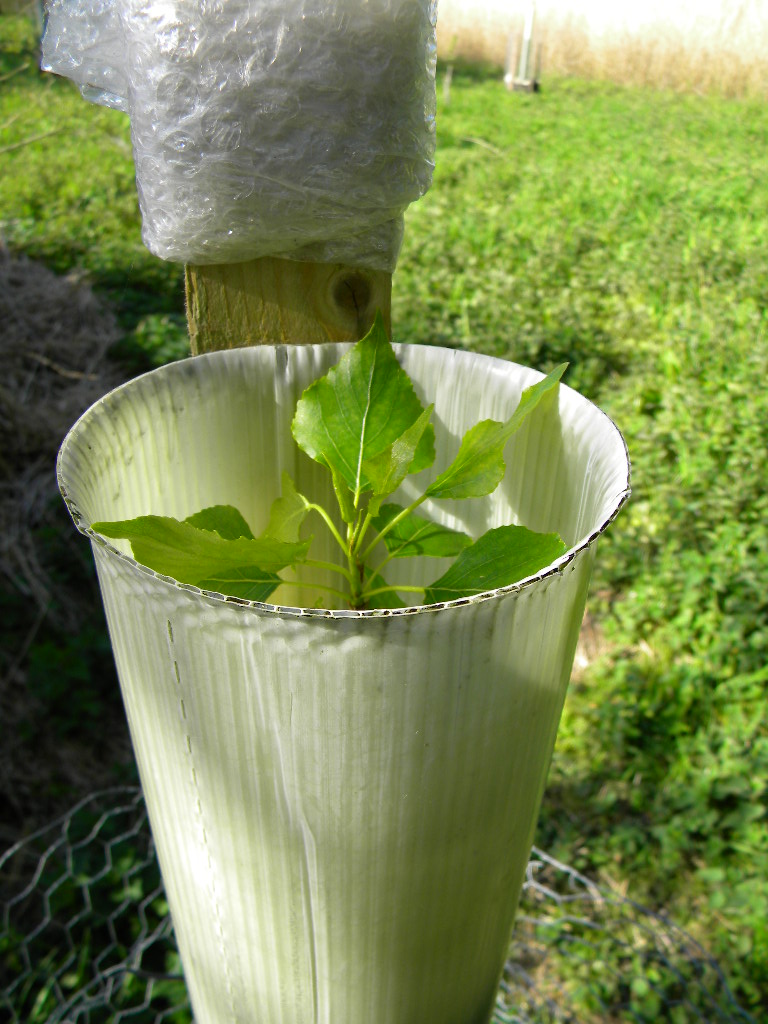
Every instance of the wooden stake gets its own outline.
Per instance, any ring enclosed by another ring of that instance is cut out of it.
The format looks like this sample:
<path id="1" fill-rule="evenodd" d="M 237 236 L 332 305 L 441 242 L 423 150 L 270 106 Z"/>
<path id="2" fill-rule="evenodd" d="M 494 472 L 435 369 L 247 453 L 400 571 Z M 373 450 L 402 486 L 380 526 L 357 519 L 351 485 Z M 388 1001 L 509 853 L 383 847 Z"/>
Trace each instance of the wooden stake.
<path id="1" fill-rule="evenodd" d="M 222 349 L 267 343 L 299 344 L 332 341 L 356 341 L 366 333 L 372 323 L 377 310 L 381 310 L 387 329 L 391 332 L 391 273 L 335 264 L 308 263 L 270 257 L 237 264 L 187 265 L 185 271 L 188 323 L 193 354 Z"/>

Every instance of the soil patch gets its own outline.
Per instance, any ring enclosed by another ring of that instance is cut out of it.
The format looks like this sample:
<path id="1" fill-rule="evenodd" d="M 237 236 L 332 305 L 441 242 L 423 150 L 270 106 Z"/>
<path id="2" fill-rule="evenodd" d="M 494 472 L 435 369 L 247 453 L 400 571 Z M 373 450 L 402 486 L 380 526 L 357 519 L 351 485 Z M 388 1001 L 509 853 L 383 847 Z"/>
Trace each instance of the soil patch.
<path id="1" fill-rule="evenodd" d="M 0 564 L 0 848 L 67 807 L 81 795 L 114 781 L 115 768 L 132 762 L 88 546 L 76 533 L 59 496 L 55 476 L 56 453 L 66 431 L 89 405 L 128 376 L 108 355 L 121 333 L 115 319 L 81 280 L 58 277 L 39 263 L 12 257 L 0 246 Z"/>

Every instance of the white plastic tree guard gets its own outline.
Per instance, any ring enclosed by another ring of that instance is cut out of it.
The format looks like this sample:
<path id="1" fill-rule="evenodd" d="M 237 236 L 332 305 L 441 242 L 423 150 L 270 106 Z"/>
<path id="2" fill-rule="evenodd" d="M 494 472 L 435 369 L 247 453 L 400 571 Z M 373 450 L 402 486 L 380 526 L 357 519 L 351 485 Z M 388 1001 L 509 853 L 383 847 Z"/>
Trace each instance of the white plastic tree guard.
<path id="1" fill-rule="evenodd" d="M 111 392 L 83 415 L 65 440 L 58 465 L 61 488 L 78 528 L 91 538 L 136 755 L 196 1020 L 201 1024 L 361 1024 L 485 1024 L 492 1014 L 583 613 L 596 541 L 628 496 L 628 461 L 623 439 L 608 417 L 564 385 L 550 409 L 538 408 L 508 446 L 506 479 L 495 494 L 450 510 L 473 535 L 510 521 L 561 534 L 571 548 L 558 562 L 517 585 L 444 605 L 371 612 L 308 608 L 287 604 L 266 605 L 227 599 L 158 576 L 91 532 L 90 523 L 151 513 L 184 517 L 209 504 L 230 503 L 242 509 L 255 533 L 264 528 L 285 469 L 303 492 L 323 497 L 321 470 L 296 450 L 289 426 L 300 391 L 339 358 L 343 345 L 237 348 L 170 365 Z M 493 358 L 430 347 L 406 346 L 398 354 L 423 396 L 434 402 L 439 462 L 428 473 L 444 469 L 465 430 L 482 417 L 505 419 L 538 372 Z M 415 561 L 403 570 L 413 578 L 421 569 Z M 457 524 L 437 507 L 433 515 Z"/>

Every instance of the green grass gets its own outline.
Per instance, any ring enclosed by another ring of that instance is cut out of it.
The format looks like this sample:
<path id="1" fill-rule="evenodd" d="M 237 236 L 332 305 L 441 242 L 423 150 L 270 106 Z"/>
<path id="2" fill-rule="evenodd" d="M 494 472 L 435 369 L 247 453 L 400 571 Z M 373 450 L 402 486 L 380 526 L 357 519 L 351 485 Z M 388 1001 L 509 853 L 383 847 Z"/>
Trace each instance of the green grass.
<path id="1" fill-rule="evenodd" d="M 633 500 L 600 544 L 590 610 L 602 638 L 601 654 L 571 685 L 537 839 L 547 850 L 672 915 L 720 960 L 740 1002 L 758 1015 L 768 1011 L 768 734 L 765 719 L 768 678 L 767 536 L 768 424 L 768 230 L 768 110 L 757 102 L 686 96 L 565 80 L 548 82 L 539 96 L 508 94 L 497 79 L 454 75 L 448 106 L 440 100 L 435 188 L 408 213 L 406 240 L 395 279 L 393 318 L 397 339 L 468 348 L 548 369 L 566 359 L 571 365 L 567 381 L 604 407 L 625 433 L 633 463 Z M 177 354 L 183 314 L 179 270 L 153 259 L 141 247 L 126 118 L 85 104 L 71 86 L 28 69 L 5 81 L 0 97 L 0 230 L 8 245 L 62 271 L 80 268 L 119 311 L 127 333 L 124 349 L 154 362 Z M 14 44 L 5 44 L 1 74 L 13 69 L 30 49 L 22 24 Z M 26 137 L 50 130 L 58 134 L 10 151 Z"/>
<path id="2" fill-rule="evenodd" d="M 151 352 L 146 362 L 152 362 L 152 341 L 160 345 L 183 334 L 183 268 L 155 259 L 141 243 L 138 203 L 131 152 L 129 121 L 121 112 L 85 103 L 73 83 L 39 71 L 39 52 L 35 23 L 22 17 L 0 16 L 0 79 L 6 76 L 0 88 L 0 237 L 12 251 L 20 251 L 61 273 L 75 269 L 85 273 L 89 281 L 109 299 L 129 335 L 139 328 L 138 348 Z"/>
<path id="3" fill-rule="evenodd" d="M 768 199 L 768 159 L 758 141 L 768 133 L 768 113 L 760 104 L 681 96 L 570 81 L 553 82 L 539 96 L 508 96 L 498 82 L 454 79 L 449 105 L 438 112 L 439 144 L 434 189 L 411 213 L 396 281 L 393 317 L 400 339 L 476 349 L 547 369 L 564 359 L 572 364 L 567 380 L 603 407 L 625 432 L 633 464 L 633 500 L 600 545 L 591 609 L 605 642 L 602 655 L 570 689 L 537 839 L 546 849 L 628 889 L 630 897 L 666 908 L 723 961 L 745 1005 L 768 1011 L 768 730 L 764 721 L 768 680 L 768 532 L 768 393 L 768 239 L 764 213 Z"/>

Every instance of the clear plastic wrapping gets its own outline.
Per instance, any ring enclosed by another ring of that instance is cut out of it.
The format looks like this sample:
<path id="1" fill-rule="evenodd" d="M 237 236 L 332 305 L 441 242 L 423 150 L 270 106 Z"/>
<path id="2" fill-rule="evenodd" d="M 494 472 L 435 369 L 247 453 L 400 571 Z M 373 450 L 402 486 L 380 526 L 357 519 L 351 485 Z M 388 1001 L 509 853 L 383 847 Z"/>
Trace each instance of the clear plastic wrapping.
<path id="1" fill-rule="evenodd" d="M 125 111 L 130 115 L 144 242 L 155 255 L 168 260 L 202 264 L 240 261 L 269 254 L 393 270 L 402 236 L 402 213 L 430 187 L 434 154 L 434 78 L 436 5 L 434 0 L 84 0 L 51 0 L 43 43 L 43 68 L 73 79 L 87 98 Z"/>

